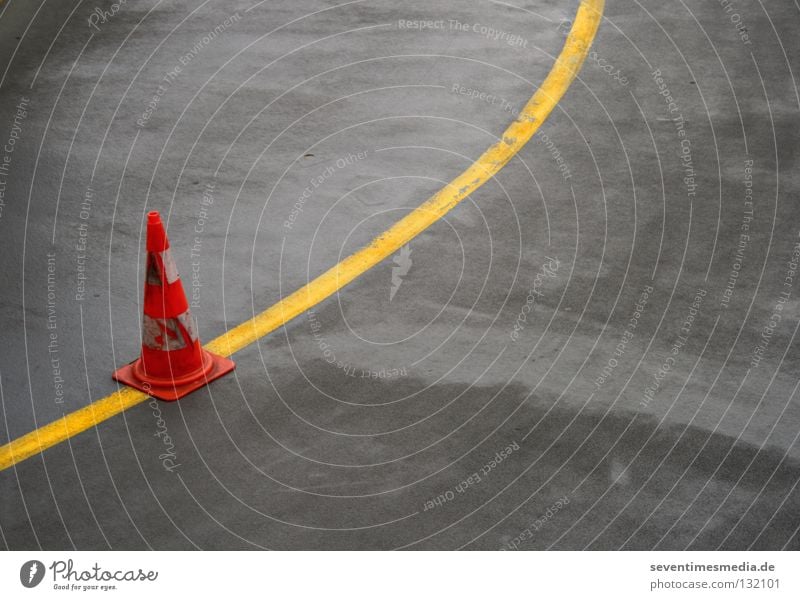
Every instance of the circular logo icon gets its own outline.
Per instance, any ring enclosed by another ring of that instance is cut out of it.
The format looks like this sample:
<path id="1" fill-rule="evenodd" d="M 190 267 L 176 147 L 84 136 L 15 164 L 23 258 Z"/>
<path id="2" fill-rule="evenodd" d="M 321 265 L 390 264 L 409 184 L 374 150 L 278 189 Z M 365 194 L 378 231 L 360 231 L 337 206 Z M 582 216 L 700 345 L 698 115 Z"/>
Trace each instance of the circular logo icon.
<path id="1" fill-rule="evenodd" d="M 45 567 L 43 563 L 37 560 L 30 560 L 23 564 L 20 570 L 20 580 L 23 586 L 27 588 L 32 588 L 37 586 L 43 580 L 45 573 Z"/>

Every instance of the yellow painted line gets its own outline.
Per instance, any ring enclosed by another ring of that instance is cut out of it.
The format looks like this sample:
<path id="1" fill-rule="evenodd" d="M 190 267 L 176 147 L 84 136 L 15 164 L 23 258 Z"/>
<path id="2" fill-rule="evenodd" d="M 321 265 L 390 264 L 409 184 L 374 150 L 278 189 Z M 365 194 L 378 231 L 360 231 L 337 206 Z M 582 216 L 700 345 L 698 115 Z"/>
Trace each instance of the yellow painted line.
<path id="1" fill-rule="evenodd" d="M 420 206 L 372 241 L 369 245 L 350 256 L 301 288 L 251 319 L 228 331 L 204 346 L 210 351 L 228 356 L 253 343 L 322 301 L 389 256 L 442 217 L 501 170 L 526 144 L 558 103 L 576 76 L 587 55 L 602 17 L 605 0 L 582 0 L 566 42 L 552 69 L 541 86 L 530 99 L 514 122 L 504 132 L 500 141 L 491 146 L 466 170 Z M 70 438 L 125 410 L 146 400 L 150 396 L 131 388 L 124 387 L 118 391 L 0 447 L 0 471 Z"/>

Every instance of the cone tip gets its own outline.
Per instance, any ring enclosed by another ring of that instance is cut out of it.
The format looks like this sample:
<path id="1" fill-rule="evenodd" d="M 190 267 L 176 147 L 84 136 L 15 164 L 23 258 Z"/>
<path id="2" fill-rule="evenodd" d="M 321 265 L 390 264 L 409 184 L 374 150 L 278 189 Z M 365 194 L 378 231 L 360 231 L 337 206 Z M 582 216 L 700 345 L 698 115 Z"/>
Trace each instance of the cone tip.
<path id="1" fill-rule="evenodd" d="M 169 244 L 164 226 L 158 211 L 148 211 L 147 236 L 147 241 L 146 246 L 148 252 L 161 252 L 169 248 Z"/>

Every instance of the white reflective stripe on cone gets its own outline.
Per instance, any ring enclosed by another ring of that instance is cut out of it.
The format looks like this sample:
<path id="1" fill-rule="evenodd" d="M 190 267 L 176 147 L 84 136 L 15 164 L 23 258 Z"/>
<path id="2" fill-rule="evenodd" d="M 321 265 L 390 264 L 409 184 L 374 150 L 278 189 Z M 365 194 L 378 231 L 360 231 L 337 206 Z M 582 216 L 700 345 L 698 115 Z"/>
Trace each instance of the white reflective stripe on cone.
<path id="1" fill-rule="evenodd" d="M 143 315 L 143 327 L 142 342 L 143 346 L 155 350 L 170 351 L 183 349 L 188 345 L 183 334 L 182 318 L 185 314 L 177 318 L 154 318 L 147 315 Z"/>
<path id="2" fill-rule="evenodd" d="M 150 285 L 162 285 L 162 274 L 168 285 L 171 284 L 179 279 L 179 275 L 176 264 L 171 255 L 170 249 L 157 253 L 148 253 L 146 279 L 146 283 Z M 156 258 L 156 254 L 160 257 L 160 261 Z"/>
<path id="3" fill-rule="evenodd" d="M 168 284 L 172 284 L 179 279 L 179 274 L 174 259 L 172 258 L 170 248 L 160 253 L 160 254 L 164 268 L 164 274 Z"/>
<path id="4" fill-rule="evenodd" d="M 158 262 L 154 253 L 148 253 L 146 267 L 146 284 L 151 285 L 156 285 L 161 286 L 162 284 L 160 270 L 158 266 Z"/>
<path id="5" fill-rule="evenodd" d="M 179 321 L 186 331 L 191 341 L 194 342 L 198 340 L 196 328 L 189 309 L 177 317 Z"/>

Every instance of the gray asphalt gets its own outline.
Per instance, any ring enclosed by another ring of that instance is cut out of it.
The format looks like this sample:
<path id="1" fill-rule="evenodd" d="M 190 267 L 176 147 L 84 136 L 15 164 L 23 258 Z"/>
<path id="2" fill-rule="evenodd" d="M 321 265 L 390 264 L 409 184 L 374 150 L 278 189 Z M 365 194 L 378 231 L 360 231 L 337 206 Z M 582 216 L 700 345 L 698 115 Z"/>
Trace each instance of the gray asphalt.
<path id="1" fill-rule="evenodd" d="M 798 322 L 800 227 L 798 220 L 798 5 L 791 1 L 647 2 L 608 2 L 601 30 L 582 72 L 540 131 L 496 178 L 397 253 L 315 308 L 235 355 L 236 372 L 176 403 L 146 402 L 0 473 L 0 534 L 6 549 L 800 549 L 800 428 Z M 578 2 L 329 1 L 135 2 L 29 2 L 0 3 L 0 223 L 2 444 L 117 390 L 110 374 L 139 353 L 145 213 L 161 211 L 203 341 L 255 315 L 369 241 L 452 179 L 496 139 L 551 69 Z"/>

